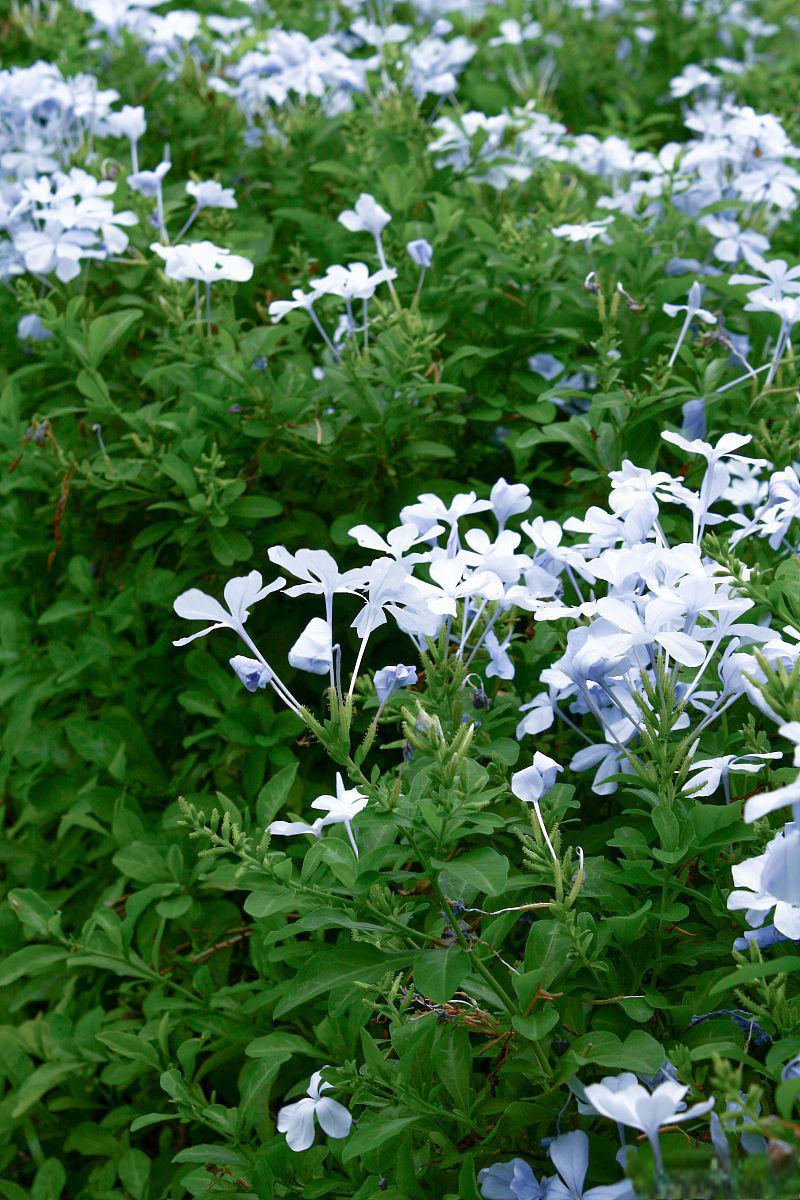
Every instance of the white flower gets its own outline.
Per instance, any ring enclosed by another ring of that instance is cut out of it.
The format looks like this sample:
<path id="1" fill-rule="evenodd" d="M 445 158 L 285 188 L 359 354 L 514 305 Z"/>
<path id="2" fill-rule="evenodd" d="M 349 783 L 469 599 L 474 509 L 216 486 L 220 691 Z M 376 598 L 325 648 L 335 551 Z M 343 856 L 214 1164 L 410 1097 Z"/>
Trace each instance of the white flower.
<path id="1" fill-rule="evenodd" d="M 680 99 L 689 95 L 694 91 L 703 87 L 713 89 L 719 87 L 719 81 L 706 70 L 695 64 L 688 64 L 679 75 L 674 77 L 670 82 L 670 93 L 673 98 Z"/>
<path id="2" fill-rule="evenodd" d="M 530 508 L 531 502 L 529 486 L 522 484 L 509 484 L 502 476 L 492 487 L 490 495 L 490 501 L 499 527 L 502 531 L 510 517 L 526 512 Z"/>
<path id="3" fill-rule="evenodd" d="M 137 142 L 146 132 L 146 123 L 143 106 L 124 105 L 118 112 L 110 113 L 106 120 L 107 128 L 112 135 L 120 137 L 126 137 L 132 142 Z"/>
<path id="4" fill-rule="evenodd" d="M 55 335 L 43 325 L 41 318 L 38 314 L 32 313 L 20 317 L 17 324 L 17 336 L 19 340 L 42 341 L 49 340 Z"/>
<path id="5" fill-rule="evenodd" d="M 551 232 L 555 237 L 575 243 L 580 242 L 589 242 L 599 237 L 606 242 L 610 241 L 607 234 L 608 226 L 613 222 L 614 218 L 610 216 L 605 218 L 586 222 L 582 224 L 564 224 L 552 229 Z"/>
<path id="6" fill-rule="evenodd" d="M 352 232 L 367 232 L 377 237 L 391 220 L 391 215 L 379 205 L 373 196 L 363 192 L 357 200 L 353 210 L 345 210 L 339 215 L 338 220 L 345 228 Z"/>
<path id="7" fill-rule="evenodd" d="M 690 321 L 695 316 L 699 316 L 702 321 L 709 324 L 716 324 L 716 317 L 712 313 L 701 307 L 702 289 L 698 281 L 694 281 L 690 289 L 686 305 L 663 304 L 663 310 L 667 315 L 674 317 L 682 312 L 686 313 Z"/>
<path id="8" fill-rule="evenodd" d="M 317 839 L 322 838 L 322 831 L 326 823 L 325 818 L 319 817 L 311 824 L 301 821 L 274 821 L 267 827 L 270 835 L 287 836 L 310 835 Z"/>
<path id="9" fill-rule="evenodd" d="M 186 192 L 194 198 L 198 209 L 211 208 L 236 209 L 237 205 L 233 189 L 224 187 L 215 180 L 195 182 L 191 181 L 186 184 Z"/>
<path id="10" fill-rule="evenodd" d="M 373 681 L 379 703 L 382 707 L 388 698 L 398 690 L 402 688 L 413 686 L 417 683 L 417 672 L 415 667 L 398 664 L 384 667 L 375 672 Z"/>
<path id="11" fill-rule="evenodd" d="M 741 273 L 730 276 L 729 282 L 734 285 L 745 284 L 767 292 L 774 299 L 780 300 L 784 294 L 800 292 L 800 266 L 789 267 L 785 260 L 766 260 L 759 254 L 745 249 L 745 256 L 749 264 L 758 274 Z"/>
<path id="12" fill-rule="evenodd" d="M 503 45 L 520 46 L 526 41 L 538 39 L 542 33 L 541 24 L 537 21 L 528 22 L 523 27 L 518 20 L 511 18 L 500 22 L 498 35 L 489 40 L 489 46 L 494 47 Z"/>
<path id="13" fill-rule="evenodd" d="M 336 795 L 322 795 L 313 801 L 311 807 L 327 813 L 323 820 L 323 825 L 344 824 L 345 828 L 356 858 L 358 858 L 358 851 L 350 822 L 368 805 L 368 799 L 356 789 L 346 789 L 340 773 L 336 774 Z"/>
<path id="14" fill-rule="evenodd" d="M 393 281 L 397 274 L 396 269 L 383 267 L 372 274 L 364 262 L 354 262 L 347 266 L 335 265 L 328 268 L 325 275 L 318 285 L 318 293 L 335 295 L 347 301 L 371 299 L 380 283 Z"/>
<path id="15" fill-rule="evenodd" d="M 385 538 L 367 525 L 356 525 L 347 532 L 359 545 L 365 548 L 378 551 L 383 555 L 411 563 L 422 560 L 426 555 L 422 554 L 406 556 L 409 549 L 443 533 L 443 527 L 436 525 L 421 534 L 415 525 L 405 524 L 396 527 L 388 532 Z"/>
<path id="16" fill-rule="evenodd" d="M 425 239 L 418 239 L 407 242 L 406 246 L 406 250 L 413 262 L 425 271 L 432 265 L 433 249 L 430 243 Z"/>
<path id="17" fill-rule="evenodd" d="M 257 571 L 253 571 L 246 576 L 233 578 L 225 585 L 224 594 L 227 610 L 220 602 L 195 588 L 190 589 L 178 596 L 174 602 L 173 609 L 183 619 L 209 621 L 213 622 L 202 630 L 172 642 L 176 646 L 183 646 L 217 629 L 229 628 L 244 636 L 244 625 L 249 615 L 249 609 L 256 603 L 285 585 L 286 580 L 280 577 L 264 587 L 261 574 Z"/>
<path id="18" fill-rule="evenodd" d="M 486 668 L 486 675 L 490 678 L 495 677 L 505 680 L 514 679 L 515 668 L 508 652 L 511 642 L 511 634 L 508 634 L 501 643 L 492 629 L 486 633 L 484 640 L 484 647 L 489 656 L 489 662 Z"/>
<path id="19" fill-rule="evenodd" d="M 511 790 L 516 797 L 526 803 L 538 802 L 555 784 L 558 773 L 562 771 L 563 767 L 552 759 L 538 751 L 534 753 L 532 765 L 514 774 L 511 781 Z"/>
<path id="20" fill-rule="evenodd" d="M 253 263 L 246 258 L 235 254 L 208 241 L 174 246 L 167 246 L 153 242 L 149 248 L 165 261 L 165 274 L 170 278 L 181 281 L 194 280 L 210 284 L 219 280 L 248 281 L 253 275 Z"/>
<path id="21" fill-rule="evenodd" d="M 315 1118 L 328 1136 L 338 1139 L 348 1137 L 352 1123 L 352 1116 L 343 1105 L 321 1094 L 332 1086 L 321 1081 L 323 1068 L 311 1076 L 306 1097 L 279 1110 L 277 1118 L 277 1131 L 286 1134 L 287 1144 L 291 1150 L 298 1152 L 306 1150 L 313 1144 L 315 1136 Z"/>
<path id="22" fill-rule="evenodd" d="M 733 879 L 737 887 L 728 897 L 727 905 L 730 910 L 746 910 L 746 918 L 749 925 L 756 928 L 762 925 L 767 915 L 774 909 L 773 925 L 780 933 L 793 940 L 800 940 L 800 873 L 797 866 L 800 861 L 800 825 L 790 824 L 770 841 L 763 854 L 734 865 L 732 869 Z"/>
<path id="23" fill-rule="evenodd" d="M 693 761 L 690 769 L 691 775 L 682 791 L 689 793 L 695 798 L 715 794 L 721 783 L 725 786 L 726 800 L 730 800 L 728 776 L 731 772 L 746 773 L 756 773 L 764 768 L 767 760 L 778 759 L 782 757 L 781 751 L 763 753 L 756 753 L 741 755 L 727 755 Z"/>
<path id="24" fill-rule="evenodd" d="M 709 464 L 713 464 L 724 458 L 730 457 L 740 461 L 754 461 L 741 457 L 736 452 L 752 440 L 752 435 L 740 435 L 732 432 L 722 435 L 714 446 L 700 439 L 688 439 L 677 433 L 670 431 L 666 431 L 661 434 L 663 439 L 691 454 L 698 454 L 706 458 Z"/>
<path id="25" fill-rule="evenodd" d="M 80 260 L 89 257 L 103 257 L 103 252 L 96 249 L 98 239 L 96 233 L 83 229 L 66 229 L 58 219 L 47 220 L 42 228 L 22 230 L 14 235 L 14 247 L 23 257 L 26 270 L 38 275 L 54 274 L 63 283 L 68 283 L 80 274 Z"/>
<path id="26" fill-rule="evenodd" d="M 542 1200 L 545 1195 L 544 1185 L 540 1184 L 528 1163 L 521 1159 L 516 1158 L 504 1163 L 497 1163 L 479 1171 L 478 1180 L 484 1200 Z"/>
<path id="27" fill-rule="evenodd" d="M 633 1188 L 627 1179 L 613 1185 L 603 1185 L 584 1190 L 585 1180 L 589 1164 L 589 1138 L 582 1130 L 574 1130 L 552 1140 L 548 1147 L 548 1153 L 558 1173 L 558 1177 L 548 1182 L 545 1194 L 546 1200 L 634 1200 Z"/>
<path id="28" fill-rule="evenodd" d="M 440 522 L 450 527 L 452 534 L 456 534 L 459 520 L 466 516 L 491 509 L 492 505 L 491 500 L 478 500 L 475 491 L 456 495 L 449 506 L 433 493 L 424 493 L 418 496 L 417 503 L 405 506 L 400 513 L 400 518 L 403 524 L 413 524 L 421 534 L 432 536 L 432 528 Z"/>
<path id="29" fill-rule="evenodd" d="M 315 301 L 322 293 L 318 291 L 313 291 L 306 293 L 300 288 L 292 289 L 292 300 L 276 300 L 270 303 L 268 310 L 269 315 L 273 323 L 277 323 L 290 312 L 301 308 L 306 311 L 310 311 Z"/>
<path id="30" fill-rule="evenodd" d="M 170 169 L 171 162 L 164 160 L 153 170 L 145 170 L 133 173 L 127 179 L 128 186 L 133 190 L 148 198 L 156 197 L 160 193 L 163 179 Z"/>
<path id="31" fill-rule="evenodd" d="M 650 1093 L 631 1074 L 620 1077 L 625 1081 L 617 1091 L 607 1082 L 586 1086 L 586 1098 L 597 1113 L 618 1123 L 639 1130 L 645 1134 L 650 1142 L 657 1165 L 662 1164 L 658 1135 L 662 1125 L 682 1123 L 708 1113 L 715 1104 L 714 1097 L 683 1110 L 683 1098 L 690 1089 L 672 1080 L 664 1081 Z"/>
<path id="32" fill-rule="evenodd" d="M 288 661 L 294 668 L 317 674 L 324 675 L 329 673 L 332 659 L 331 629 L 327 622 L 319 616 L 311 619 L 306 627 L 289 652 Z"/>
<path id="33" fill-rule="evenodd" d="M 265 664 L 255 659 L 240 655 L 236 655 L 228 661 L 230 665 L 247 690 L 253 692 L 259 689 L 265 688 L 273 677 L 271 669 Z"/>
<path id="34" fill-rule="evenodd" d="M 364 582 L 365 572 L 362 568 L 341 573 L 333 557 L 325 550 L 301 548 L 294 555 L 283 546 L 270 547 L 267 553 L 271 562 L 304 582 L 287 587 L 286 594 L 292 598 L 302 595 L 322 595 L 329 601 L 337 591 L 351 590 Z"/>
<path id="35" fill-rule="evenodd" d="M 498 576 L 491 571 L 477 571 L 471 574 L 465 574 L 465 562 L 462 556 L 449 558 L 439 558 L 430 564 L 430 574 L 439 594 L 433 594 L 428 601 L 428 607 L 431 612 L 441 616 L 457 616 L 457 601 L 477 595 L 486 600 L 499 600 L 503 593 L 503 586 Z"/>
<path id="36" fill-rule="evenodd" d="M 741 229 L 736 221 L 713 215 L 705 218 L 700 222 L 716 240 L 713 253 L 719 262 L 734 263 L 746 254 L 747 250 L 758 253 L 769 249 L 769 240 L 763 235 L 748 229 Z"/>

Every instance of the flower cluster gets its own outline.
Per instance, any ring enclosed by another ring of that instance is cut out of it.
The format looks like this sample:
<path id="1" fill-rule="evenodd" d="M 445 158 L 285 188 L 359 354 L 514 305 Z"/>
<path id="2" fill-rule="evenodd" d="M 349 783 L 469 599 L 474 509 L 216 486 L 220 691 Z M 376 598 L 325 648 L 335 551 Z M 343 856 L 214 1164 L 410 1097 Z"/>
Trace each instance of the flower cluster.
<path id="1" fill-rule="evenodd" d="M 120 98 L 116 91 L 100 88 L 95 78 L 84 74 L 65 79 L 53 64 L 39 62 L 28 68 L 13 68 L 0 72 L 0 278 L 5 280 L 27 272 L 43 279 L 53 276 L 64 284 L 79 276 L 82 262 L 105 259 L 123 252 L 129 243 L 125 228 L 137 223 L 137 216 L 129 210 L 116 212 L 111 198 L 117 189 L 114 180 L 100 179 L 73 163 L 95 137 L 120 137 L 118 122 L 122 114 L 113 112 L 112 105 Z"/>
<path id="2" fill-rule="evenodd" d="M 397 269 L 388 266 L 382 240 L 382 231 L 392 218 L 369 193 L 361 193 L 353 210 L 346 210 L 339 215 L 339 222 L 352 233 L 362 232 L 370 234 L 374 240 L 379 269 L 372 272 L 364 262 L 330 266 L 323 277 L 316 280 L 308 293 L 299 288 L 293 290 L 291 300 L 276 300 L 270 304 L 269 313 L 274 323 L 280 321 L 290 312 L 300 310 L 306 312 L 334 358 L 339 358 L 339 346 L 342 341 L 363 339 L 364 349 L 369 347 L 369 313 L 368 304 L 381 284 L 387 283 L 393 298 L 397 302 L 393 281 L 397 278 Z M 314 307 L 325 296 L 333 296 L 343 301 L 345 310 L 337 325 L 331 338 Z M 424 238 L 407 243 L 407 253 L 420 270 L 416 294 L 420 292 L 426 271 L 432 265 L 433 249 Z M 354 305 L 361 301 L 359 324 Z"/>

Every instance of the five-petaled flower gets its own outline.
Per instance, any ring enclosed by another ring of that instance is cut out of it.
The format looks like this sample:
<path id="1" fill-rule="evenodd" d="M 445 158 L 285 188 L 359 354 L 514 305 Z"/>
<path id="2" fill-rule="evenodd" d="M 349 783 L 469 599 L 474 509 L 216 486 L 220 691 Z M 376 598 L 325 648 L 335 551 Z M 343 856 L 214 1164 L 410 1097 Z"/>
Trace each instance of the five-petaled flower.
<path id="1" fill-rule="evenodd" d="M 307 1095 L 298 1101 L 282 1107 L 277 1114 L 277 1131 L 286 1134 L 287 1144 L 292 1151 L 299 1152 L 310 1148 L 315 1139 L 315 1119 L 329 1137 L 340 1139 L 348 1136 L 352 1123 L 352 1116 L 342 1104 L 322 1094 L 333 1086 L 322 1081 L 323 1068 L 312 1075 L 307 1090 Z"/>

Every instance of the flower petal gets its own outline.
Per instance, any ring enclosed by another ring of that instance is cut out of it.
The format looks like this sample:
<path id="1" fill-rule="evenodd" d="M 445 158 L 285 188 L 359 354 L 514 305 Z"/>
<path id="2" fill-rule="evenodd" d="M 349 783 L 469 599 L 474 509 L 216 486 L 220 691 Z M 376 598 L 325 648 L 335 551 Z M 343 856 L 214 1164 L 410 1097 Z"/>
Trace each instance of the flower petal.
<path id="1" fill-rule="evenodd" d="M 316 1108 L 317 1117 L 321 1127 L 328 1136 L 335 1138 L 343 1138 L 348 1136 L 352 1123 L 352 1116 L 343 1105 L 329 1097 L 324 1097 L 318 1101 Z"/>
<path id="2" fill-rule="evenodd" d="M 315 1135 L 314 1122 L 315 1101 L 309 1097 L 305 1097 L 299 1101 L 280 1109 L 277 1116 L 277 1131 L 286 1134 L 287 1144 L 292 1151 L 299 1152 L 306 1150 L 313 1144 Z"/>

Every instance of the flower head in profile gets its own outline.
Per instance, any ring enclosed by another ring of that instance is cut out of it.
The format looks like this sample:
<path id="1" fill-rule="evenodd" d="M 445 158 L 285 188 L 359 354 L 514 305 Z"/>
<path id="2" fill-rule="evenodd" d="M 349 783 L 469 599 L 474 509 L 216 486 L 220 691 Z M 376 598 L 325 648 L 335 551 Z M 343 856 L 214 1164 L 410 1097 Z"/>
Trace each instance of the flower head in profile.
<path id="1" fill-rule="evenodd" d="M 425 239 L 418 239 L 407 242 L 406 251 L 413 262 L 425 271 L 432 265 L 433 249 L 430 243 Z"/>
<path id="2" fill-rule="evenodd" d="M 800 827 L 792 822 L 771 840 L 762 854 L 734 865 L 732 871 L 736 889 L 728 896 L 727 907 L 731 910 L 745 909 L 748 925 L 760 927 L 769 913 L 774 909 L 773 924 L 777 932 L 794 941 L 800 940 L 800 873 L 796 870 L 800 852 Z"/>
<path id="3" fill-rule="evenodd" d="M 315 1119 L 329 1137 L 338 1139 L 348 1137 L 352 1123 L 352 1116 L 343 1105 L 322 1094 L 333 1086 L 322 1081 L 322 1068 L 310 1078 L 306 1096 L 294 1103 L 281 1107 L 277 1117 L 277 1131 L 286 1134 L 287 1144 L 292 1151 L 301 1152 L 311 1147 L 315 1138 Z"/>
<path id="4" fill-rule="evenodd" d="M 234 209 L 238 207 L 233 189 L 224 187 L 217 181 L 211 180 L 197 182 L 191 181 L 186 184 L 186 192 L 194 198 L 197 209 L 212 208 Z"/>
<path id="5" fill-rule="evenodd" d="M 251 692 L 265 688 L 274 676 L 271 669 L 265 664 L 243 655 L 237 655 L 229 660 L 230 665 L 246 689 Z"/>
<path id="6" fill-rule="evenodd" d="M 372 273 L 366 263 L 354 262 L 344 266 L 338 264 L 328 267 L 326 274 L 319 282 L 317 290 L 320 294 L 334 295 L 346 301 L 363 300 L 371 299 L 380 283 L 391 283 L 396 277 L 397 273 L 394 268 L 383 267 Z"/>
<path id="7" fill-rule="evenodd" d="M 144 108 L 139 106 L 124 105 L 118 112 L 110 113 L 106 119 L 106 125 L 113 136 L 126 137 L 132 141 L 138 141 L 146 131 L 146 122 Z"/>
<path id="8" fill-rule="evenodd" d="M 493 485 L 490 495 L 490 502 L 500 530 L 504 529 L 507 522 L 511 517 L 526 512 L 531 506 L 530 490 L 528 486 L 523 484 L 510 484 L 502 477 Z"/>
<path id="9" fill-rule="evenodd" d="M 548 1181 L 545 1200 L 624 1200 L 633 1200 L 634 1194 L 630 1182 L 626 1179 L 614 1185 L 603 1185 L 584 1190 L 585 1180 L 589 1165 L 589 1139 L 582 1130 L 574 1130 L 552 1140 L 548 1147 L 548 1153 L 558 1173 L 556 1178 Z"/>
<path id="10" fill-rule="evenodd" d="M 512 777 L 511 784 L 511 790 L 516 797 L 526 803 L 538 802 L 555 784 L 558 772 L 563 771 L 563 767 L 543 753 L 536 751 L 533 757 L 533 762 L 531 766 L 515 773 Z"/>
<path id="11" fill-rule="evenodd" d="M 373 680 L 379 703 L 382 707 L 390 696 L 400 689 L 413 686 L 417 683 L 417 672 L 415 667 L 402 664 L 383 667 L 376 672 Z"/>
<path id="12" fill-rule="evenodd" d="M 127 179 L 128 186 L 133 190 L 148 198 L 156 197 L 160 192 L 163 180 L 171 167 L 171 163 L 165 159 L 153 170 L 142 170 L 129 175 Z"/>
<path id="13" fill-rule="evenodd" d="M 173 642 L 174 646 L 183 646 L 217 629 L 228 628 L 244 636 L 244 626 L 253 605 L 285 585 L 286 580 L 281 576 L 264 587 L 261 573 L 253 571 L 246 576 L 233 578 L 224 586 L 225 607 L 217 600 L 195 588 L 190 589 L 178 596 L 173 605 L 175 613 L 184 619 L 212 622 L 197 632 Z"/>
<path id="14" fill-rule="evenodd" d="M 518 1157 L 505 1163 L 497 1163 L 478 1172 L 478 1180 L 484 1200 L 543 1200 L 545 1193 L 545 1182 L 540 1183 L 529 1164 Z"/>
<path id="15" fill-rule="evenodd" d="M 367 193 L 361 193 L 353 209 L 343 211 L 338 218 L 339 223 L 351 232 L 367 232 L 377 237 L 391 220 L 391 215 L 379 205 L 373 196 Z"/>
<path id="16" fill-rule="evenodd" d="M 715 1104 L 714 1097 L 685 1109 L 683 1099 L 689 1088 L 670 1079 L 658 1085 L 651 1093 L 630 1074 L 626 1074 L 623 1078 L 623 1087 L 615 1088 L 612 1081 L 589 1085 L 586 1089 L 586 1098 L 598 1114 L 621 1124 L 641 1131 L 648 1137 L 657 1164 L 660 1170 L 662 1161 L 658 1136 L 662 1125 L 682 1123 L 709 1112 Z"/>
<path id="17" fill-rule="evenodd" d="M 253 263 L 243 256 L 231 253 L 228 249 L 220 247 L 209 241 L 174 246 L 152 243 L 150 249 L 165 261 L 165 274 L 170 278 L 181 281 L 194 280 L 208 284 L 221 280 L 243 282 L 249 280 L 253 273 Z"/>
<path id="18" fill-rule="evenodd" d="M 446 505 L 441 498 L 432 493 L 424 493 L 418 496 L 416 504 L 407 505 L 401 510 L 400 517 L 403 524 L 414 524 L 421 534 L 427 534 L 439 523 L 450 527 L 451 531 L 456 531 L 460 518 L 490 509 L 492 505 L 491 500 L 479 500 L 473 491 L 456 495 L 450 504 Z"/>
<path id="19" fill-rule="evenodd" d="M 352 589 L 360 585 L 365 576 L 365 571 L 358 568 L 342 573 L 332 556 L 326 550 L 302 548 L 293 554 L 281 545 L 271 547 L 268 551 L 268 557 L 274 564 L 302 581 L 287 588 L 286 594 L 292 598 L 303 595 L 321 595 L 329 600 L 336 592 Z"/>
<path id="20" fill-rule="evenodd" d="M 332 661 L 331 629 L 327 622 L 319 616 L 311 619 L 306 627 L 289 652 L 288 658 L 290 665 L 297 669 L 324 676 L 329 672 Z"/>
<path id="21" fill-rule="evenodd" d="M 323 825 L 344 824 L 345 828 L 356 858 L 358 858 L 358 850 L 353 833 L 351 821 L 368 805 L 368 798 L 355 789 L 346 789 L 341 774 L 337 772 L 336 781 L 336 795 L 322 795 L 313 801 L 311 807 L 326 814 L 323 819 Z"/>
<path id="22" fill-rule="evenodd" d="M 610 240 L 607 233 L 608 227 L 615 218 L 607 217 L 579 224 L 564 224 L 552 229 L 551 233 L 556 237 L 571 242 L 590 242 L 599 236 L 605 243 Z"/>

